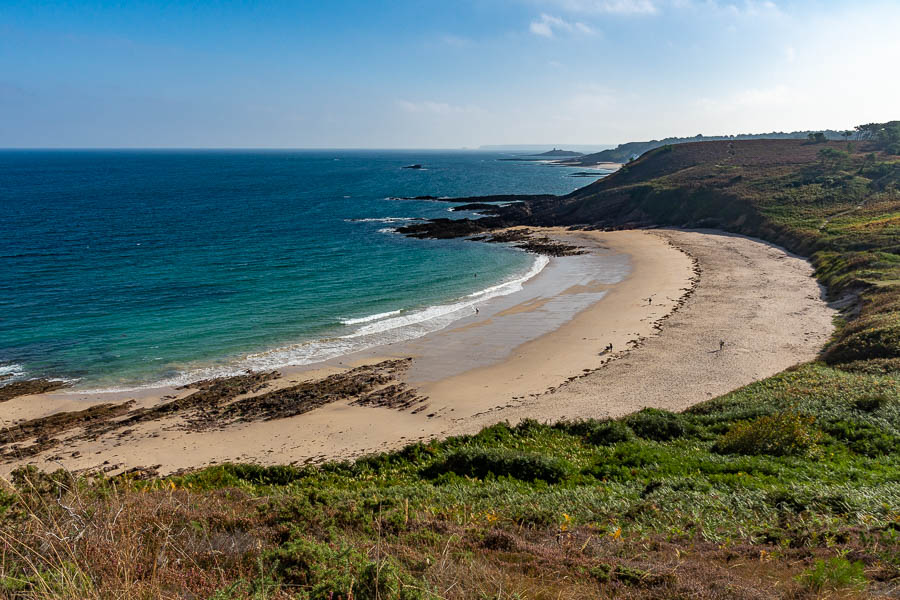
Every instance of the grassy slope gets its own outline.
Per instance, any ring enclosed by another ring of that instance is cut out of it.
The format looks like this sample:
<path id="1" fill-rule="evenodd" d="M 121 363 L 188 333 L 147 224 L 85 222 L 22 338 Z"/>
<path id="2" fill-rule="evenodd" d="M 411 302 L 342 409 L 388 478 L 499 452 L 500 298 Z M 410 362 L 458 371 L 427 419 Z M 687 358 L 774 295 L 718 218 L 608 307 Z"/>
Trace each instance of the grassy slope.
<path id="1" fill-rule="evenodd" d="M 858 297 L 858 315 L 849 313 L 822 362 L 803 365 L 676 415 L 648 410 L 615 422 L 497 425 L 472 436 L 415 446 L 355 462 L 305 469 L 226 465 L 160 481 L 100 481 L 22 472 L 4 502 L 0 588 L 7 597 L 427 598 L 694 597 L 722 598 L 813 597 L 837 589 L 841 595 L 867 597 L 896 592 L 900 582 L 900 200 L 895 187 L 900 167 L 885 156 L 819 157 L 822 147 L 787 140 L 679 145 L 654 151 L 615 175 L 571 195 L 534 205 L 531 222 L 705 225 L 761 236 L 813 257 L 821 280 L 836 294 L 851 292 Z"/>

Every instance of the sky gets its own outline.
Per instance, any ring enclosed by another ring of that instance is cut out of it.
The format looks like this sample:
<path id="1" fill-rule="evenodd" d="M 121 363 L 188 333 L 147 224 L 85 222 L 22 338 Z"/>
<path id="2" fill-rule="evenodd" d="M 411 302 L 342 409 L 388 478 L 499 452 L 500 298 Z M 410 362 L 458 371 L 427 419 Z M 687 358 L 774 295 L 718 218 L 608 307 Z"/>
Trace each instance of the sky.
<path id="1" fill-rule="evenodd" d="M 666 137 L 854 127 L 858 123 L 900 119 L 900 1 L 851 0 L 273 0 L 250 2 L 1 0 L 0 5 L 0 147 L 461 148 L 492 144 L 609 144 Z"/>

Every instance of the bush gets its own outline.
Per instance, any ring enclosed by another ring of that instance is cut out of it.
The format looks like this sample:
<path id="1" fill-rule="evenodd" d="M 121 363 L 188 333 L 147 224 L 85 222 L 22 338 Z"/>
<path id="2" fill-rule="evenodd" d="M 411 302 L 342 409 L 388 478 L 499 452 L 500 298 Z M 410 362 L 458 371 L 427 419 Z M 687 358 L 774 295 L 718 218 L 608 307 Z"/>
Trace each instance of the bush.
<path id="1" fill-rule="evenodd" d="M 900 372 L 900 358 L 891 358 L 887 359 L 873 359 L 856 361 L 840 364 L 842 370 L 859 373 L 863 373 L 877 375 L 892 374 L 890 373 Z"/>
<path id="2" fill-rule="evenodd" d="M 609 446 L 621 442 L 629 441 L 634 435 L 631 429 L 624 423 L 620 421 L 610 420 L 598 422 L 594 428 L 588 433 L 586 438 L 589 443 L 595 445 Z"/>
<path id="3" fill-rule="evenodd" d="M 854 404 L 856 409 L 866 413 L 875 413 L 888 403 L 888 399 L 884 396 L 865 396 L 858 399 Z"/>
<path id="4" fill-rule="evenodd" d="M 668 441 L 683 436 L 687 431 L 684 417 L 680 415 L 663 410 L 650 408 L 646 408 L 625 418 L 625 423 L 641 438 L 659 441 Z"/>
<path id="5" fill-rule="evenodd" d="M 264 466 L 253 464 L 229 464 L 221 465 L 224 471 L 240 480 L 246 481 L 258 485 L 274 485 L 276 486 L 287 485 L 301 478 L 304 474 L 302 470 L 292 466 L 287 465 L 269 466 Z"/>
<path id="6" fill-rule="evenodd" d="M 551 483 L 556 483 L 567 477 L 571 469 L 570 465 L 562 460 L 540 454 L 526 453 L 510 450 L 475 448 L 465 448 L 451 453 L 442 460 L 423 470 L 423 475 L 432 479 L 448 473 L 464 476 L 483 478 L 490 476 L 507 476 L 526 481 L 542 480 Z"/>
<path id="7" fill-rule="evenodd" d="M 589 419 L 585 420 L 564 421 L 553 424 L 553 428 L 579 438 L 592 445 L 601 446 L 608 446 L 634 439 L 634 434 L 628 426 L 621 420 L 604 419 L 604 420 Z"/>
<path id="8" fill-rule="evenodd" d="M 814 565 L 803 573 L 799 578 L 810 590 L 821 591 L 826 589 L 855 588 L 863 588 L 866 584 L 866 578 L 864 574 L 864 567 L 862 562 L 851 562 L 841 557 L 835 557 L 825 561 L 821 559 L 815 561 Z"/>
<path id="9" fill-rule="evenodd" d="M 821 432 L 815 427 L 813 418 L 791 411 L 787 411 L 760 417 L 751 421 L 741 421 L 732 426 L 713 446 L 713 451 L 723 454 L 768 455 L 772 456 L 803 455 L 813 450 L 821 438 Z"/>
<path id="10" fill-rule="evenodd" d="M 842 420 L 828 424 L 824 429 L 826 433 L 843 442 L 854 452 L 872 457 L 888 454 L 898 448 L 898 438 L 875 426 L 865 422 Z"/>
<path id="11" fill-rule="evenodd" d="M 267 559 L 273 561 L 276 572 L 287 584 L 309 590 L 309 598 L 348 597 L 352 596 L 358 600 L 380 599 L 415 600 L 422 597 L 421 586 L 413 585 L 413 580 L 393 560 L 388 559 L 378 564 L 368 559 L 364 553 L 350 546 L 338 549 L 325 544 L 297 537 L 266 555 Z"/>

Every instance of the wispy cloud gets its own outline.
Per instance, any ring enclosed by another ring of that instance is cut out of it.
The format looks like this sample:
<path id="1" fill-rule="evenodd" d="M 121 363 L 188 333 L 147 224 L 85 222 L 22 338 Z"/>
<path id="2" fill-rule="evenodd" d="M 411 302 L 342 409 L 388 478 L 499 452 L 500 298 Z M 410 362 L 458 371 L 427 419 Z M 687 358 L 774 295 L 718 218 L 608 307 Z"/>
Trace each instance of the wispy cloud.
<path id="1" fill-rule="evenodd" d="M 782 12 L 778 5 L 772 0 L 677 0 L 672 4 L 676 8 L 691 8 L 703 12 L 726 16 L 747 17 L 781 16 Z"/>
<path id="2" fill-rule="evenodd" d="M 627 16 L 654 15 L 666 10 L 692 9 L 699 12 L 746 17 L 751 17 L 781 15 L 781 10 L 774 0 L 530 0 L 532 4 L 555 9 L 570 14 L 598 14 Z"/>
<path id="3" fill-rule="evenodd" d="M 551 0 L 551 4 L 566 12 L 577 13 L 630 15 L 647 14 L 654 14 L 659 10 L 655 0 Z"/>
<path id="4" fill-rule="evenodd" d="M 543 13 L 539 19 L 535 20 L 530 23 L 529 29 L 533 34 L 544 37 L 554 37 L 556 32 L 566 32 L 570 33 L 575 32 L 585 34 L 593 34 L 594 30 L 589 26 L 581 22 L 569 22 L 559 17 Z"/>

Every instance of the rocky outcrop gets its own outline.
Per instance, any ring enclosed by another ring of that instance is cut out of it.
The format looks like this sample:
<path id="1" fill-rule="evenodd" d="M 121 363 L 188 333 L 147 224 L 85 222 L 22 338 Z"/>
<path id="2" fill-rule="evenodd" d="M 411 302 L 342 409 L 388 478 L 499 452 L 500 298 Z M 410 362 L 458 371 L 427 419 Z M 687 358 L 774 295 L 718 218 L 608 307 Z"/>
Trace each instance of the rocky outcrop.
<path id="1" fill-rule="evenodd" d="M 16 397 L 20 396 L 45 393 L 57 390 L 67 386 L 68 384 L 62 381 L 42 379 L 31 379 L 33 380 L 17 381 L 5 384 L 0 387 L 0 402 L 4 402 Z"/>

